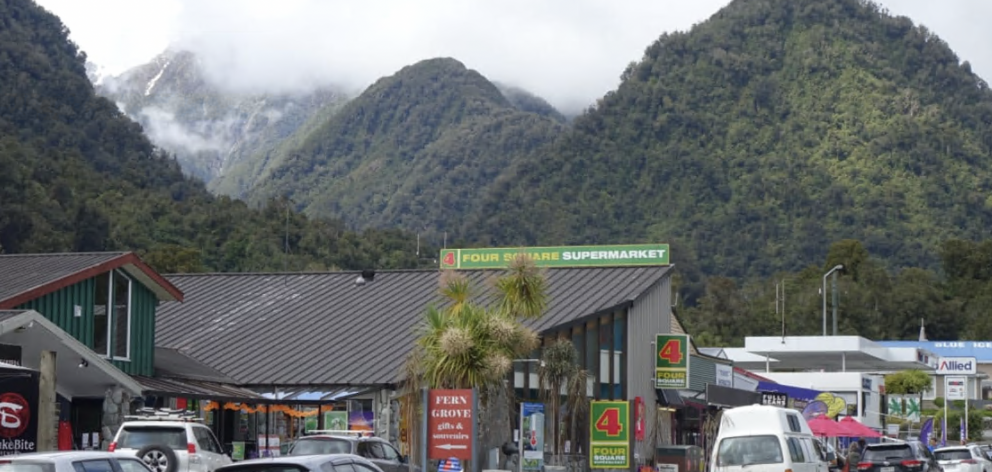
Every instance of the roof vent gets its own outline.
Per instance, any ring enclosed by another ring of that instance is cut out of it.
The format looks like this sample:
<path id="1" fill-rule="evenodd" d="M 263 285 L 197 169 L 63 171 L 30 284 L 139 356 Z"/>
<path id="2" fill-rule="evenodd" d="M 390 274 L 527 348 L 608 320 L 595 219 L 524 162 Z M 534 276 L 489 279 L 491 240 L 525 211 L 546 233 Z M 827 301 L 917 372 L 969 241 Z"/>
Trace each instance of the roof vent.
<path id="1" fill-rule="evenodd" d="M 365 285 L 365 284 L 374 281 L 375 271 L 370 269 L 367 269 L 362 271 L 361 275 L 355 280 L 354 284 L 358 286 Z"/>

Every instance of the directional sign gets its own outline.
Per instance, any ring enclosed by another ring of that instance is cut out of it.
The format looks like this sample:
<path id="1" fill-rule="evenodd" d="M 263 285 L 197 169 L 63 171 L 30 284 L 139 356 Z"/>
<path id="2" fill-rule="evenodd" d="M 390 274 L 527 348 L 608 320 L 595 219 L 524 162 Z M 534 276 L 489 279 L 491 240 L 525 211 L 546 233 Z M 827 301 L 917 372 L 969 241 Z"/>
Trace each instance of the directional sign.
<path id="1" fill-rule="evenodd" d="M 428 453 L 429 459 L 443 459 L 456 458 L 464 460 L 472 460 L 473 410 L 473 393 L 471 389 L 451 390 L 434 389 L 429 391 L 428 406 Z"/>

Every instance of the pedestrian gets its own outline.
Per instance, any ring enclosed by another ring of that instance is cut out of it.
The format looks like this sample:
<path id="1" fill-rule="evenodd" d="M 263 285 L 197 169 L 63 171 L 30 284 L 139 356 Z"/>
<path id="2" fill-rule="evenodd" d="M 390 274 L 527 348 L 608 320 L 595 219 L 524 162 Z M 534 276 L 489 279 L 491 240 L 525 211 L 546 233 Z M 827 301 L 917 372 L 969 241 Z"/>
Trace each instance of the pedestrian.
<path id="1" fill-rule="evenodd" d="M 928 448 L 930 452 L 933 452 L 937 447 L 937 440 L 935 436 L 930 436 L 929 441 Z"/>
<path id="2" fill-rule="evenodd" d="M 866 446 L 866 442 L 865 439 L 861 438 L 857 442 L 859 450 L 859 454 L 863 455 Z"/>
<path id="3" fill-rule="evenodd" d="M 848 454 L 846 460 L 845 468 L 845 472 L 857 472 L 857 465 L 860 461 L 862 455 L 861 452 L 862 452 L 857 442 L 850 445 Z"/>

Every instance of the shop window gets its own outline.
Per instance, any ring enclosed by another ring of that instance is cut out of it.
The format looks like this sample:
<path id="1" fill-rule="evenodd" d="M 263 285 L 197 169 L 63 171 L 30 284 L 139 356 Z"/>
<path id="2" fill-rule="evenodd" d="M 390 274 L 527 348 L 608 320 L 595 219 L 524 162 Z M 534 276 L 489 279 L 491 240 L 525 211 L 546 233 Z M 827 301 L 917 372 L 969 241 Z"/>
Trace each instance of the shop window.
<path id="1" fill-rule="evenodd" d="M 113 298 L 114 296 L 113 329 L 114 347 L 113 354 L 115 358 L 130 359 L 130 353 L 131 304 L 130 306 L 132 285 L 130 279 L 119 272 L 115 272 L 113 276 Z"/>
<path id="2" fill-rule="evenodd" d="M 869 408 L 870 392 L 862 392 L 861 397 L 862 395 L 861 402 L 861 416 L 863 417 L 867 416 L 867 411 Z"/>
<path id="3" fill-rule="evenodd" d="M 626 327 L 625 320 L 623 316 L 619 315 L 615 319 L 613 327 L 614 349 L 615 351 L 620 352 L 624 350 L 624 335 Z"/>
<path id="4" fill-rule="evenodd" d="M 598 347 L 598 335 L 599 327 L 596 325 L 588 326 L 587 324 L 585 349 L 586 351 L 586 363 L 585 367 L 591 374 L 595 374 L 599 372 L 600 355 L 600 351 Z"/>

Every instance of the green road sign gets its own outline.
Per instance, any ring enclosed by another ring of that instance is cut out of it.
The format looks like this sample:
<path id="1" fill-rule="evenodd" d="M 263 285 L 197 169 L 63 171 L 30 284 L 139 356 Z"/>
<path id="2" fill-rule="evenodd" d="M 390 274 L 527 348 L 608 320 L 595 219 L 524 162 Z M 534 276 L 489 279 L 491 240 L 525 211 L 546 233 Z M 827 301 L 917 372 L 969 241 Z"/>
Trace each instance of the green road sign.
<path id="1" fill-rule="evenodd" d="M 592 401 L 590 411 L 590 465 L 592 469 L 628 469 L 630 464 L 630 454 L 629 401 Z"/>
<path id="2" fill-rule="evenodd" d="M 656 363 L 656 388 L 663 389 L 689 389 L 689 336 L 685 334 L 657 334 L 656 341 L 655 359 Z"/>
<path id="3" fill-rule="evenodd" d="M 443 249 L 440 253 L 440 268 L 445 269 L 487 269 L 504 268 L 522 252 L 532 259 L 537 267 L 592 267 L 669 265 L 669 244 L 641 244 L 636 245 L 540 247 L 518 248 L 448 249 Z"/>

